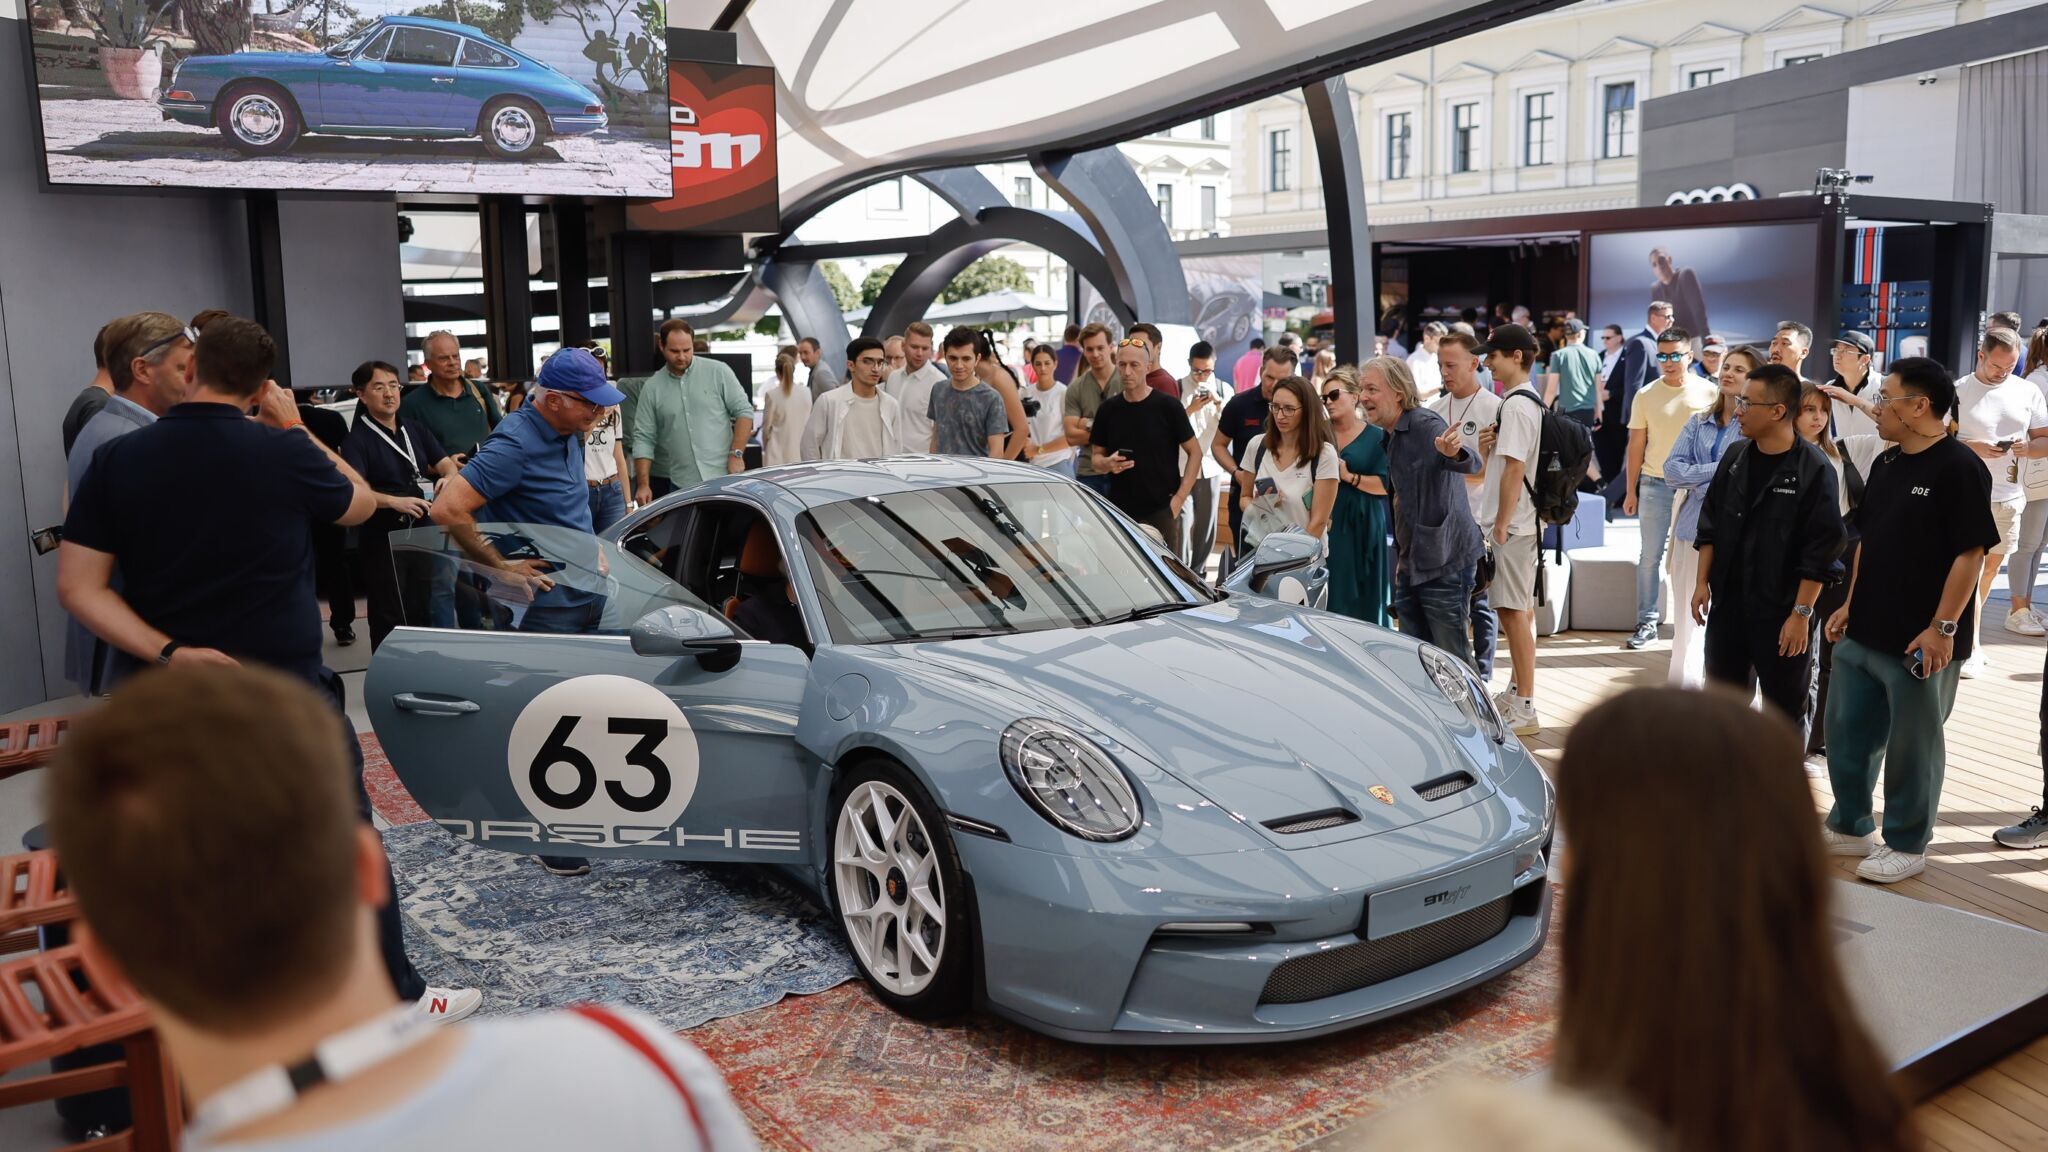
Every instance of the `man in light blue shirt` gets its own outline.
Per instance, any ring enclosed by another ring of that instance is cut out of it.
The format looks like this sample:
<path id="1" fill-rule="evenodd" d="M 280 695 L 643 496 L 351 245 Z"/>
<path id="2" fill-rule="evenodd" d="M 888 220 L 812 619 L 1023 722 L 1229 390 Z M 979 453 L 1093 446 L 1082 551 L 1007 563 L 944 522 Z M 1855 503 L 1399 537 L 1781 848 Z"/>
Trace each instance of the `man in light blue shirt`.
<path id="1" fill-rule="evenodd" d="M 155 422 L 159 415 L 185 400 L 192 390 L 193 343 L 185 326 L 174 317 L 163 313 L 139 313 L 110 322 L 105 331 L 109 376 L 115 391 L 98 413 L 83 425 L 72 445 L 67 460 L 68 494 L 79 492 L 97 450 L 107 443 Z M 65 675 L 87 696 L 101 692 L 112 649 L 74 617 L 66 628 Z"/>
<path id="2" fill-rule="evenodd" d="M 634 405 L 629 445 L 634 468 L 635 500 L 644 505 L 672 490 L 691 487 L 715 477 L 744 470 L 744 448 L 753 431 L 753 403 L 730 369 L 713 359 L 694 357 L 694 331 L 686 321 L 671 319 L 659 327 L 658 344 L 667 365 L 640 384 Z"/>

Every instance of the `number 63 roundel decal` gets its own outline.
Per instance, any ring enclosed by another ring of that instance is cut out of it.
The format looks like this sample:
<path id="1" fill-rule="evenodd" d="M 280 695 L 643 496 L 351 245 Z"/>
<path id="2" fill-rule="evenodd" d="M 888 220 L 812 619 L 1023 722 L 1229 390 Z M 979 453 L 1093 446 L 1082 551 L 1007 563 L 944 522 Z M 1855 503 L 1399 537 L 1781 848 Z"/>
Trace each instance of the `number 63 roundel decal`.
<path id="1" fill-rule="evenodd" d="M 623 676 L 595 675 L 571 678 L 541 691 L 523 709 L 511 729 L 506 755 L 512 786 L 534 819 L 542 823 L 593 826 L 605 836 L 602 846 L 624 846 L 677 823 L 693 796 L 699 777 L 699 746 L 685 715 L 669 696 L 649 684 Z M 621 828 L 639 832 L 619 840 Z"/>

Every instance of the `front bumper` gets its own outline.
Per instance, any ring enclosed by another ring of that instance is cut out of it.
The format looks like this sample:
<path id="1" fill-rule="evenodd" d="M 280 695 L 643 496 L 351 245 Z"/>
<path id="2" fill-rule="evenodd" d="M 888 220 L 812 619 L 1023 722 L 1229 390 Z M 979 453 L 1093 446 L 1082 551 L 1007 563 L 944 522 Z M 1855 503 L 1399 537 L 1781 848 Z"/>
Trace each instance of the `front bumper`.
<path id="1" fill-rule="evenodd" d="M 1456 874 L 1533 848 L 1551 835 L 1549 788 L 1540 771 L 1526 762 L 1493 797 L 1420 825 L 1317 847 L 1162 859 L 1066 857 L 970 835 L 955 839 L 975 886 L 987 1007 L 1034 1030 L 1079 1042 L 1119 1044 L 1238 1042 L 1300 1038 L 1355 1027 L 1440 1000 L 1513 969 L 1538 954 L 1546 938 L 1551 904 L 1546 857 L 1514 876 L 1507 892 L 1487 892 L 1473 902 L 1502 914 L 1448 952 L 1421 947 L 1419 966 L 1385 965 L 1386 956 L 1365 958 L 1393 974 L 1367 982 L 1331 981 L 1329 995 L 1288 997 L 1274 992 L 1307 966 L 1376 950 L 1362 935 L 1373 895 Z M 1164 923 L 1240 921 L 1260 926 L 1255 933 L 1208 936 L 1160 934 Z"/>
<path id="2" fill-rule="evenodd" d="M 201 102 L 167 101 L 160 101 L 159 106 L 165 119 L 198 127 L 209 128 L 213 126 L 210 106 Z"/>

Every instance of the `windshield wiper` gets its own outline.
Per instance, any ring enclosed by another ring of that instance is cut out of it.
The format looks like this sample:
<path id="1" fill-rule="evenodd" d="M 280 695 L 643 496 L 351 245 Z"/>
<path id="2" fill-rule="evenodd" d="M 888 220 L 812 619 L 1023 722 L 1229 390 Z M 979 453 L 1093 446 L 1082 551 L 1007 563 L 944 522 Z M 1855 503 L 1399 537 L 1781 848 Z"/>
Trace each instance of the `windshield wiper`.
<path id="1" fill-rule="evenodd" d="M 1198 606 L 1194 603 L 1179 601 L 1167 601 L 1135 608 L 1126 612 L 1108 616 L 1101 619 L 1089 622 L 1088 626 L 1115 624 L 1147 619 L 1173 612 Z"/>
<path id="2" fill-rule="evenodd" d="M 942 631 L 924 632 L 904 639 L 915 642 L 958 640 L 1013 634 L 1019 631 L 1014 625 L 956 629 Z"/>

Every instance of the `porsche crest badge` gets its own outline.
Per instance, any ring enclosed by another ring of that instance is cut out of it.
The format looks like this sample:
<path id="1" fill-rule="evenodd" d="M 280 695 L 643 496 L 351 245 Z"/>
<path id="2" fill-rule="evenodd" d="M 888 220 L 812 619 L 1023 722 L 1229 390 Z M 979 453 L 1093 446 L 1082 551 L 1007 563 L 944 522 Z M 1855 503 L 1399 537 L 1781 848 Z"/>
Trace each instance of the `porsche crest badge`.
<path id="1" fill-rule="evenodd" d="M 1395 801 L 1392 793 L 1386 786 L 1375 784 L 1369 788 L 1369 794 L 1375 799 L 1386 805 L 1393 805 Z"/>

